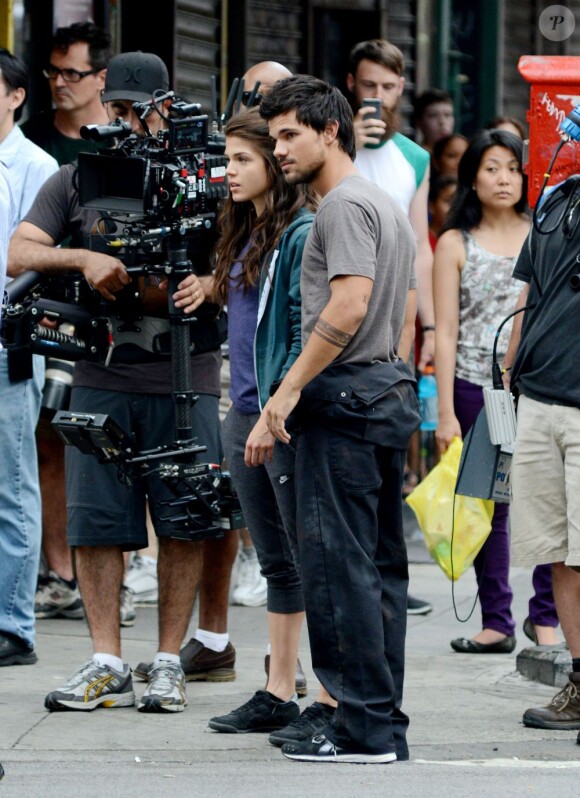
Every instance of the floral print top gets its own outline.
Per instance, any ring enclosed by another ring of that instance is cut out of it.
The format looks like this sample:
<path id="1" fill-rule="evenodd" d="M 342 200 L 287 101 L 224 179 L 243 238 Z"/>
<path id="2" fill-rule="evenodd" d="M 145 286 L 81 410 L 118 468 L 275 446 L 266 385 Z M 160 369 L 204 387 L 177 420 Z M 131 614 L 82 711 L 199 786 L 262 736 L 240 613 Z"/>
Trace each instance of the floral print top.
<path id="1" fill-rule="evenodd" d="M 481 386 L 491 385 L 492 352 L 497 329 L 505 317 L 514 311 L 517 299 L 521 290 L 521 283 L 511 277 L 518 257 L 510 257 L 493 254 L 479 245 L 471 233 L 462 232 L 467 259 L 461 272 L 459 326 L 456 363 L 456 376 Z M 502 328 L 497 347 L 497 358 L 500 363 L 508 346 L 512 324 L 511 320 Z"/>

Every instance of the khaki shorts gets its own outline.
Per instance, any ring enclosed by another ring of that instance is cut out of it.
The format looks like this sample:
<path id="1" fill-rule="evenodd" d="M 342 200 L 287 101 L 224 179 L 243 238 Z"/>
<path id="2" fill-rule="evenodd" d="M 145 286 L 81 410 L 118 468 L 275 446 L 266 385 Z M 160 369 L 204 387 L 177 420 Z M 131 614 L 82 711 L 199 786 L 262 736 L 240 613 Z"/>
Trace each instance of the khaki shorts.
<path id="1" fill-rule="evenodd" d="M 541 403 L 522 395 L 519 400 L 516 444 L 511 472 L 513 498 L 510 515 L 511 533 L 511 561 L 512 565 L 531 566 L 544 563 L 563 562 L 570 566 L 580 566 L 580 409 L 571 407 Z"/>

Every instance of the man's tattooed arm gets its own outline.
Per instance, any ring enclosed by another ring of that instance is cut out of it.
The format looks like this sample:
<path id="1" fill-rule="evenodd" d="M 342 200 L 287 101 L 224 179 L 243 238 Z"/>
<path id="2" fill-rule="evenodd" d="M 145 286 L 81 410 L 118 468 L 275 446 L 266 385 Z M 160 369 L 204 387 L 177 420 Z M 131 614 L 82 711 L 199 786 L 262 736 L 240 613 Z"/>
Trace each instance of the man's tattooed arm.
<path id="1" fill-rule="evenodd" d="M 343 350 L 349 343 L 353 336 L 345 332 L 338 329 L 331 325 L 323 319 L 319 318 L 314 328 L 313 332 L 327 342 Z"/>

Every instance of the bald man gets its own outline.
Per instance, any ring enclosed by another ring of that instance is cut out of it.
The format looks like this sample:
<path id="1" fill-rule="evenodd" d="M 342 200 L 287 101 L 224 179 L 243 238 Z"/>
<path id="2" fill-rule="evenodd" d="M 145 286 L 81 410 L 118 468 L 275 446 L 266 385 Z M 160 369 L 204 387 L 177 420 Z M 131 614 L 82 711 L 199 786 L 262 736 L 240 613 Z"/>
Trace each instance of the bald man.
<path id="1" fill-rule="evenodd" d="M 245 105 L 255 84 L 259 81 L 259 92 L 262 96 L 269 91 L 276 82 L 288 77 L 292 74 L 286 67 L 279 63 L 274 61 L 263 61 L 254 65 L 247 70 L 243 77 L 245 90 L 241 100 Z"/>

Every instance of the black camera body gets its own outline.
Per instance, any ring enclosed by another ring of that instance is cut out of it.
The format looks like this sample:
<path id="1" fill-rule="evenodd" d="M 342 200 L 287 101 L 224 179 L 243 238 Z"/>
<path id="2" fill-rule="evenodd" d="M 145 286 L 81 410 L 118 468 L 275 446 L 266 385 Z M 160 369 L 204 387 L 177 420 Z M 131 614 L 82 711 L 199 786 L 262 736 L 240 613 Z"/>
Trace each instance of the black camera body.
<path id="1" fill-rule="evenodd" d="M 157 221 L 162 222 L 165 227 L 182 227 L 186 229 L 209 229 L 213 225 L 219 202 L 227 196 L 225 142 L 220 134 L 208 134 L 208 115 L 167 119 L 168 128 L 156 136 L 137 136 L 131 133 L 126 124 L 117 122 L 106 126 L 91 126 L 90 137 L 102 141 L 109 137 L 126 137 L 115 147 L 95 153 L 80 153 L 78 160 L 78 181 L 81 206 L 105 211 L 140 215 L 142 229 Z M 80 132 L 86 136 L 86 127 Z"/>

